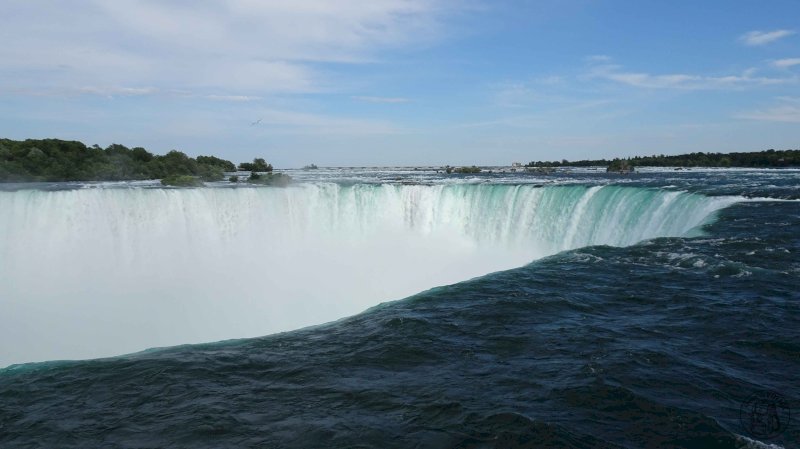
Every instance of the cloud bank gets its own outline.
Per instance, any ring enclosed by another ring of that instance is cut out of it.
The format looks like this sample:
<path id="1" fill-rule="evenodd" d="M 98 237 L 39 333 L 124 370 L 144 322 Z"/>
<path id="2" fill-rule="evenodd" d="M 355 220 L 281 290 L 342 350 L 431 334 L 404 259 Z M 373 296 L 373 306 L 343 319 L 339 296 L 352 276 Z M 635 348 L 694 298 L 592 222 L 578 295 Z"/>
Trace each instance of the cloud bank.
<path id="1" fill-rule="evenodd" d="M 42 1 L 8 0 L 0 3 L 0 15 L 5 19 L 0 35 L 5 44 L 0 47 L 0 90 L 28 90 L 105 95 L 111 93 L 122 95 L 172 93 L 177 91 L 200 92 L 222 99 L 228 97 L 235 100 L 272 93 L 303 93 L 323 91 L 330 88 L 317 66 L 324 63 L 356 63 L 373 59 L 379 51 L 435 39 L 440 31 L 438 17 L 445 8 L 438 0 L 384 0 L 358 1 L 294 0 L 290 2 L 239 0 L 185 2 L 146 0 L 114 0 Z"/>
<path id="2" fill-rule="evenodd" d="M 782 68 L 788 68 L 796 65 L 800 65 L 800 58 L 785 58 L 787 59 L 782 59 L 774 61 L 773 60 L 773 64 L 775 67 Z"/>
<path id="3" fill-rule="evenodd" d="M 750 31 L 739 37 L 741 42 L 748 46 L 760 46 L 768 44 L 796 33 L 795 31 L 783 29 L 771 31 Z"/>

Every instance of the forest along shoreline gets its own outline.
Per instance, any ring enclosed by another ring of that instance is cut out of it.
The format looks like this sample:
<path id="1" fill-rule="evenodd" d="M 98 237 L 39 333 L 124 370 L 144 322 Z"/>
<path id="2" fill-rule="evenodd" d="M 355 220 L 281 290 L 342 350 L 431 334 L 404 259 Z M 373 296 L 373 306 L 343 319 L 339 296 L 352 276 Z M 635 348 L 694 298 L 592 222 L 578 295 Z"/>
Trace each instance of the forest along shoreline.
<path id="1" fill-rule="evenodd" d="M 292 181 L 288 175 L 274 172 L 271 164 L 260 158 L 238 164 L 218 157 L 201 155 L 193 158 L 178 150 L 173 150 L 163 155 L 154 154 L 141 147 L 128 148 L 117 143 L 104 148 L 97 145 L 88 146 L 81 142 L 56 139 L 29 139 L 22 141 L 0 138 L 0 182 L 124 181 L 145 180 L 160 180 L 163 185 L 185 187 L 202 186 L 204 182 L 224 181 L 227 172 L 250 172 L 250 176 L 229 175 L 228 182 L 244 182 L 261 185 L 286 186 Z M 524 166 L 527 171 L 548 172 L 557 167 L 605 166 L 607 171 L 629 173 L 635 171 L 636 167 L 728 167 L 751 168 L 800 168 L 800 150 L 770 150 L 765 151 L 730 153 L 694 153 L 679 155 L 639 156 L 624 158 L 571 161 L 532 161 Z M 448 174 L 473 174 L 483 172 L 478 166 L 452 167 L 448 165 L 441 169 Z M 306 169 L 318 168 L 314 164 Z"/>

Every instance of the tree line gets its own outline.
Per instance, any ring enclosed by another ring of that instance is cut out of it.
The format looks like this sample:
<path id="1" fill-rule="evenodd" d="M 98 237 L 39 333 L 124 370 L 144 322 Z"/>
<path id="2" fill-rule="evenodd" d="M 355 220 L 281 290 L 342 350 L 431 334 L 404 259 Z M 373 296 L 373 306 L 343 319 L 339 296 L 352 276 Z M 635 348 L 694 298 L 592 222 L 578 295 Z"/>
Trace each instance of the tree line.
<path id="1" fill-rule="evenodd" d="M 624 158 L 571 161 L 565 159 L 561 161 L 532 161 L 525 165 L 528 167 L 554 167 L 571 166 L 575 167 L 598 166 L 619 166 L 624 160 L 627 166 L 634 167 L 639 166 L 666 167 L 739 167 L 762 168 L 800 167 L 800 150 L 770 150 L 755 152 L 711 153 L 698 152 L 686 154 L 669 156 L 662 155 L 640 156 Z"/>
<path id="2" fill-rule="evenodd" d="M 11 182 L 46 181 L 114 181 L 160 179 L 182 176 L 193 176 L 205 181 L 218 181 L 223 179 L 225 172 L 237 171 L 237 166 L 230 161 L 213 156 L 200 156 L 193 158 L 180 151 L 173 150 L 164 155 L 155 155 L 140 147 L 129 148 L 123 145 L 113 144 L 105 148 L 94 145 L 90 147 L 78 141 L 68 141 L 57 139 L 31 139 L 20 141 L 0 138 L 0 181 Z M 271 172 L 273 166 L 260 157 L 251 162 L 239 164 L 239 170 L 257 172 Z"/>

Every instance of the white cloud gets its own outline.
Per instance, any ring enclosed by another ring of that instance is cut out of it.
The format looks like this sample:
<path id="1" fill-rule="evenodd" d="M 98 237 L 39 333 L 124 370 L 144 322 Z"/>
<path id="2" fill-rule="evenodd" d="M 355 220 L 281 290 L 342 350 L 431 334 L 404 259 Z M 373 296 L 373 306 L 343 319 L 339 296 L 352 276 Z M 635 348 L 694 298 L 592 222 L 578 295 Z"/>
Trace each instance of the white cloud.
<path id="1" fill-rule="evenodd" d="M 85 86 L 76 88 L 14 88 L 0 89 L 0 94 L 5 93 L 30 96 L 57 97 L 70 97 L 84 95 L 90 95 L 110 98 L 144 96 L 155 96 L 185 98 L 200 98 L 209 100 L 239 102 L 262 100 L 264 98 L 259 96 L 216 94 L 205 94 L 199 95 L 186 90 L 167 90 L 150 87 L 125 87 L 103 86 Z"/>
<path id="2" fill-rule="evenodd" d="M 754 120 L 778 122 L 800 123 L 800 98 L 790 97 L 777 97 L 780 103 L 766 109 L 762 109 L 739 114 L 735 117 L 739 118 Z"/>
<path id="3" fill-rule="evenodd" d="M 652 75 L 645 73 L 616 73 L 613 72 L 603 75 L 607 78 L 611 80 L 637 87 L 659 88 L 682 87 L 689 86 L 689 83 L 693 83 L 697 81 L 698 77 L 682 74 L 658 75 Z"/>
<path id="4" fill-rule="evenodd" d="M 796 106 L 784 105 L 786 106 L 778 106 L 764 110 L 758 110 L 751 112 L 737 115 L 737 117 L 740 118 L 755 120 L 779 122 L 800 123 L 800 107 Z"/>
<path id="5" fill-rule="evenodd" d="M 800 65 L 800 58 L 784 58 L 786 59 L 781 59 L 773 61 L 773 63 L 772 63 L 775 67 L 782 68 L 788 68 L 796 65 Z"/>
<path id="6" fill-rule="evenodd" d="M 407 103 L 411 101 L 407 98 L 399 97 L 391 97 L 369 96 L 353 96 L 352 99 L 365 102 L 374 103 L 390 103 L 388 104 L 397 103 Z"/>
<path id="7" fill-rule="evenodd" d="M 150 87 L 119 87 L 97 86 L 84 86 L 74 90 L 74 93 L 81 94 L 89 94 L 112 97 L 115 96 L 133 96 L 150 95 L 156 93 L 157 89 Z"/>
<path id="8" fill-rule="evenodd" d="M 256 101 L 262 98 L 257 96 L 237 95 L 217 95 L 212 94 L 204 97 L 211 100 L 241 102 Z"/>
<path id="9" fill-rule="evenodd" d="M 366 119 L 333 117 L 324 115 L 270 109 L 255 109 L 252 115 L 261 118 L 260 124 L 266 126 L 275 126 L 268 132 L 273 133 L 292 134 L 296 133 L 307 134 L 333 134 L 356 135 L 387 134 L 392 134 L 400 132 L 398 128 L 389 122 Z"/>
<path id="10" fill-rule="evenodd" d="M 567 79 L 562 76 L 554 75 L 548 75 L 546 76 L 535 77 L 524 81 L 517 80 L 494 83 L 489 85 L 491 92 L 492 103 L 496 106 L 506 108 L 519 108 L 540 107 L 545 103 L 562 103 L 564 99 L 555 97 L 552 93 L 567 83 Z"/>
<path id="11" fill-rule="evenodd" d="M 592 63 L 607 63 L 611 61 L 613 59 L 609 56 L 605 55 L 592 55 L 585 58 L 586 61 Z"/>
<path id="12" fill-rule="evenodd" d="M 739 37 L 740 41 L 749 46 L 759 46 L 767 44 L 796 33 L 792 30 L 780 29 L 779 30 L 769 31 L 751 31 Z"/>
<path id="13" fill-rule="evenodd" d="M 679 73 L 667 74 L 652 74 L 644 72 L 625 72 L 621 66 L 612 64 L 592 65 L 589 75 L 590 77 L 604 79 L 639 88 L 665 89 L 701 90 L 724 89 L 739 89 L 758 86 L 798 84 L 800 80 L 797 76 L 778 77 L 756 76 L 757 70 L 753 68 L 746 70 L 739 74 L 716 76 Z"/>
<path id="14" fill-rule="evenodd" d="M 534 82 L 545 85 L 556 85 L 563 84 L 566 80 L 561 76 L 555 75 L 546 76 L 541 78 L 535 79 Z"/>
<path id="15" fill-rule="evenodd" d="M 536 91 L 523 82 L 506 82 L 497 84 L 490 87 L 494 90 L 493 97 L 493 103 L 497 106 L 508 108 L 515 108 L 528 107 L 536 103 L 539 98 Z"/>
<path id="16" fill-rule="evenodd" d="M 4 0 L 0 5 L 0 17 L 4 18 L 0 34 L 0 84 L 4 89 L 59 88 L 79 89 L 85 86 L 105 86 L 111 90 L 133 85 L 153 86 L 160 92 L 187 90 L 196 92 L 225 91 L 232 95 L 255 96 L 272 93 L 314 92 L 330 88 L 315 64 L 321 62 L 355 63 L 370 60 L 382 50 L 430 41 L 441 34 L 440 18 L 446 9 L 443 0 L 344 0 L 333 2 L 326 0 L 265 1 L 255 0 L 200 0 L 193 2 L 168 2 L 153 0 L 86 0 L 71 2 L 48 0 L 33 2 L 22 0 Z"/>

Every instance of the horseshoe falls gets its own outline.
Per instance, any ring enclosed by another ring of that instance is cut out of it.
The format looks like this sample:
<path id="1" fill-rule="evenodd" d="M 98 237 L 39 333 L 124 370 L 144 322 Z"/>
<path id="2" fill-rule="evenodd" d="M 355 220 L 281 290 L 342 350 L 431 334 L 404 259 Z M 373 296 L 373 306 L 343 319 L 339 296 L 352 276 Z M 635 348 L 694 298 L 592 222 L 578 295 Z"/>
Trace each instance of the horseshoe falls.
<path id="1" fill-rule="evenodd" d="M 800 429 L 790 417 L 796 404 L 800 316 L 800 170 L 650 170 L 625 176 L 577 170 L 540 176 L 533 173 L 488 173 L 466 176 L 400 169 L 321 169 L 290 172 L 297 182 L 287 188 L 251 187 L 222 182 L 204 188 L 166 189 L 151 183 L 62 183 L 4 186 L 0 193 L 0 447 L 194 447 L 369 447 L 392 448 L 619 447 L 791 448 L 800 440 Z"/>
<path id="2" fill-rule="evenodd" d="M 203 188 L 199 189 L 109 188 L 0 192 L 0 367 L 21 362 L 106 357 L 157 347 L 259 336 L 325 323 L 353 315 L 383 302 L 405 298 L 421 291 L 520 266 L 563 251 L 597 245 L 622 247 L 653 238 L 699 235 L 701 226 L 713 220 L 717 212 L 742 198 L 731 196 L 715 196 L 642 186 L 602 185 L 459 184 L 351 184 L 316 182 L 284 188 Z"/>

